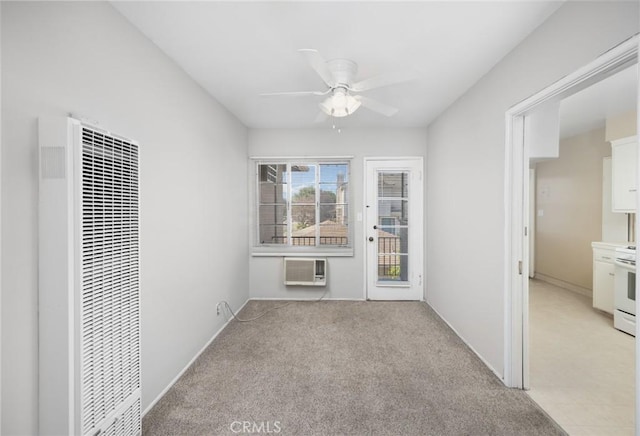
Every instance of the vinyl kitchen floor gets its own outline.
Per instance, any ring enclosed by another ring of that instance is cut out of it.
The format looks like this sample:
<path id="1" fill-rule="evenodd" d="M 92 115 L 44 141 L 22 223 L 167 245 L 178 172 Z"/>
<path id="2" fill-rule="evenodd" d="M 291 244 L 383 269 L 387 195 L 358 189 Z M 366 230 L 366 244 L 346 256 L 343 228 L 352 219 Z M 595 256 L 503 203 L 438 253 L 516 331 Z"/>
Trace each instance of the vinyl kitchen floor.
<path id="1" fill-rule="evenodd" d="M 538 280 L 530 280 L 530 382 L 531 388 L 528 393 L 569 435 L 634 435 L 634 387 L 635 383 L 634 366 L 634 338 L 613 328 L 613 318 L 592 308 L 590 298 Z"/>

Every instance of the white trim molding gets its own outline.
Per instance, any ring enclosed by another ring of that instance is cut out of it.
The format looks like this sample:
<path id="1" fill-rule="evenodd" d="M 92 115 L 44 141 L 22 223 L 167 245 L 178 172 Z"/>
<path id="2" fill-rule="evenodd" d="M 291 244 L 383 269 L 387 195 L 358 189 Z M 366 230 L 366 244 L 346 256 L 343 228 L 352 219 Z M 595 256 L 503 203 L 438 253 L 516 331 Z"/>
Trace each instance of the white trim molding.
<path id="1" fill-rule="evenodd" d="M 524 201 L 528 195 L 528 183 L 529 151 L 524 142 L 524 116 L 542 104 L 560 100 L 587 87 L 636 63 L 638 59 L 640 36 L 635 35 L 604 53 L 595 60 L 544 89 L 513 106 L 505 114 L 505 198 L 504 293 L 505 302 L 504 325 L 505 332 L 504 381 L 508 387 L 528 388 L 528 266 L 524 228 L 529 219 L 523 215 L 526 208 Z"/>

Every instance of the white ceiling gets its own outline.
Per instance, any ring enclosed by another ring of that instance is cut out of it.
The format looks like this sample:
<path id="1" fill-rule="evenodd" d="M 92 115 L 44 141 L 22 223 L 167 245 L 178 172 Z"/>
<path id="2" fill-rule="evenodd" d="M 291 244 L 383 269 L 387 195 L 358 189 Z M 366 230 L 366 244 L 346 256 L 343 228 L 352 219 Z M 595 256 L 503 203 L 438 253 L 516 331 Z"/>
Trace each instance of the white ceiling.
<path id="1" fill-rule="evenodd" d="M 340 122 L 345 126 L 425 126 L 457 99 L 562 4 L 556 1 L 388 2 L 136 2 L 112 2 L 117 9 L 173 59 L 197 82 L 247 126 L 253 128 L 290 128 L 313 127 L 321 97 L 259 97 L 263 92 L 325 90 L 324 84 L 296 50 L 302 48 L 316 48 L 326 59 L 345 58 L 354 60 L 359 66 L 358 79 L 409 69 L 416 70 L 421 77 L 415 81 L 369 91 L 365 95 L 401 109 L 391 119 L 362 108 Z"/>
<path id="2" fill-rule="evenodd" d="M 633 110 L 637 108 L 638 85 L 638 65 L 636 64 L 561 101 L 560 106 L 560 137 L 565 138 L 596 129 L 604 127 L 606 119 Z"/>

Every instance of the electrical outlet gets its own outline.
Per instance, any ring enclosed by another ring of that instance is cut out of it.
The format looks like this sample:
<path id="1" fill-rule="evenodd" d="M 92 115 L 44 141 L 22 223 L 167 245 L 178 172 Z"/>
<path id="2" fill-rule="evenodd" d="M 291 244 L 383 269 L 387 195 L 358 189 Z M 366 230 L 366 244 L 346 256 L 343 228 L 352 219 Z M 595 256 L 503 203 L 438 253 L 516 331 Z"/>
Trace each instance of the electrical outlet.
<path id="1" fill-rule="evenodd" d="M 220 303 L 218 303 L 216 307 L 216 311 L 218 316 L 220 315 Z"/>

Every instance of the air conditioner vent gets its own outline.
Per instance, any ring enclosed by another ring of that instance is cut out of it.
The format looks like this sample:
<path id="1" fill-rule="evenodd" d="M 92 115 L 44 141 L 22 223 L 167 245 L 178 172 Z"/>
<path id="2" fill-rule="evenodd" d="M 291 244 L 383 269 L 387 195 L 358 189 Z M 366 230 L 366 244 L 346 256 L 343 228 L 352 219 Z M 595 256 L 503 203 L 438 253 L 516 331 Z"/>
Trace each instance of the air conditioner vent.
<path id="1" fill-rule="evenodd" d="M 140 308 L 139 291 L 138 146 L 83 126 L 82 131 L 82 264 L 81 329 L 83 341 L 83 358 L 81 367 L 82 415 L 82 429 L 84 434 L 97 426 L 120 404 L 140 388 L 139 350 L 140 326 L 138 315 Z"/>
<path id="2" fill-rule="evenodd" d="M 284 283 L 288 286 L 296 285 L 301 286 L 326 286 L 326 259 L 310 258 L 284 258 Z"/>

